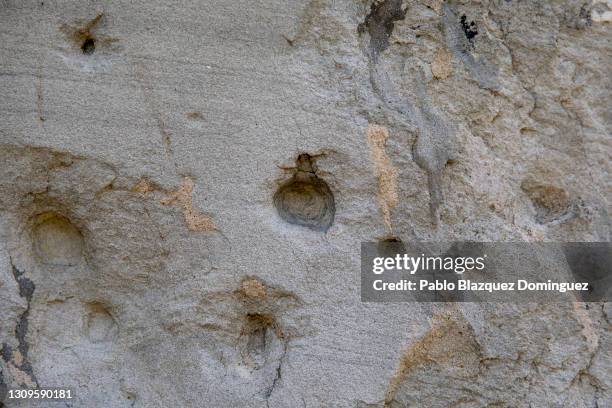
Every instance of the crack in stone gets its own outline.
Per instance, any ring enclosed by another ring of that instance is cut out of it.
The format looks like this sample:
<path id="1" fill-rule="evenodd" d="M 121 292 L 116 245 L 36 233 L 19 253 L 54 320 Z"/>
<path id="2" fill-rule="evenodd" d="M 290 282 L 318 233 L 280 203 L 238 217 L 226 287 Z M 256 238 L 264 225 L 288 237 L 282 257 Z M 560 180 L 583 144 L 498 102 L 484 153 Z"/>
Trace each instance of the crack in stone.
<path id="1" fill-rule="evenodd" d="M 17 369 L 29 377 L 29 380 L 38 386 L 39 385 L 28 357 L 29 346 L 26 339 L 29 324 L 28 320 L 31 302 L 35 288 L 34 283 L 28 278 L 24 276 L 24 272 L 20 271 L 13 263 L 11 258 L 10 261 L 13 274 L 19 288 L 19 295 L 27 300 L 27 308 L 20 316 L 15 328 L 15 336 L 18 342 L 17 351 L 13 351 L 7 344 L 4 343 L 0 354 L 7 364 L 12 364 Z M 24 378 L 24 386 L 28 378 Z"/>
<path id="2" fill-rule="evenodd" d="M 265 395 L 266 399 L 266 407 L 269 408 L 269 400 L 273 393 L 278 382 L 282 377 L 282 367 L 288 348 L 288 342 L 284 339 L 280 339 L 283 343 L 283 351 L 278 361 L 278 365 L 276 369 L 276 375 L 272 382 L 271 386 L 270 386 Z"/>

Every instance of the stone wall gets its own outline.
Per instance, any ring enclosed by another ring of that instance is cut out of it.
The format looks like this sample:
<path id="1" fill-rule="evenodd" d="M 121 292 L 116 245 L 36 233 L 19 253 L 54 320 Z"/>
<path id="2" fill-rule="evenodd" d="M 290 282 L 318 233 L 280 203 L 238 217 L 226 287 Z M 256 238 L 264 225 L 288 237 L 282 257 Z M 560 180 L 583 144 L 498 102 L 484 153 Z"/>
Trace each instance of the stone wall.
<path id="1" fill-rule="evenodd" d="M 610 241 L 612 35 L 610 1 L 460 0 L 158 1 L 1 0 L 0 11 L 0 402 L 10 388 L 62 386 L 73 389 L 72 407 L 593 407 L 612 407 L 612 339 L 610 335 L 610 304 L 370 304 L 359 301 L 360 242 L 381 240 L 560 241 Z M 46 402 L 20 404 L 4 399 L 5 406 L 48 406 Z"/>

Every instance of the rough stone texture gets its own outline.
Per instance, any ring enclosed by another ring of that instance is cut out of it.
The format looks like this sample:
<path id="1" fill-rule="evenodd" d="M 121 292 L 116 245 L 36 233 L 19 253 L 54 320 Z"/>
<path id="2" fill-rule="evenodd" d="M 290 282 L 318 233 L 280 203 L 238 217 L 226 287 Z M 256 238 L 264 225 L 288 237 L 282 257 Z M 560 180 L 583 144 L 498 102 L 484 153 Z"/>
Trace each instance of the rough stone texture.
<path id="1" fill-rule="evenodd" d="M 364 304 L 359 301 L 360 240 L 609 241 L 612 161 L 611 5 L 609 1 L 549 1 L 335 0 L 233 2 L 2 0 L 0 12 L 0 401 L 9 387 L 68 386 L 76 392 L 72 407 L 170 407 L 288 407 L 612 407 L 612 345 L 610 304 L 505 305 L 477 304 Z M 309 185 L 296 188 L 275 205 L 276 192 L 296 177 Z"/>

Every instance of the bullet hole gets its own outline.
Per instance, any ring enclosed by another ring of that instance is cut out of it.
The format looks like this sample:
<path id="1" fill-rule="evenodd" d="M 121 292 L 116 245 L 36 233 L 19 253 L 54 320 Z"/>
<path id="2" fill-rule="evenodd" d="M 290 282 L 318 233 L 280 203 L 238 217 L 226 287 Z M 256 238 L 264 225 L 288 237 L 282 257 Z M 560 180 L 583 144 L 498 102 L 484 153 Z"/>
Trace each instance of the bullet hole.
<path id="1" fill-rule="evenodd" d="M 334 197 L 327 183 L 316 175 L 316 168 L 311 156 L 307 154 L 301 154 L 296 161 L 295 174 L 291 179 L 280 186 L 273 198 L 273 202 L 280 217 L 289 223 L 306 227 L 316 231 L 326 232 L 333 223 L 335 212 L 335 204 Z"/>
<path id="2" fill-rule="evenodd" d="M 531 180 L 526 180 L 521 184 L 521 188 L 529 197 L 536 211 L 536 221 L 541 224 L 548 223 L 564 217 L 571 209 L 571 204 L 569 194 L 562 188 L 548 184 L 538 182 Z"/>
<path id="3" fill-rule="evenodd" d="M 81 47 L 82 52 L 86 55 L 90 55 L 94 53 L 95 49 L 95 40 L 92 38 L 87 38 L 83 43 Z"/>
<path id="4" fill-rule="evenodd" d="M 466 15 L 465 14 L 461 16 L 460 20 L 462 28 L 466 37 L 470 42 L 471 43 L 473 43 L 473 39 L 475 38 L 478 33 L 478 30 L 476 24 L 472 21 L 468 23 Z"/>
<path id="5" fill-rule="evenodd" d="M 104 13 L 100 13 L 92 19 L 84 23 L 81 21 L 77 22 L 77 25 L 67 24 L 63 24 L 60 29 L 76 47 L 80 48 L 84 55 L 89 55 L 93 54 L 98 46 L 107 46 L 116 41 L 116 39 L 105 37 L 94 32 L 98 27 L 104 16 Z"/>
<path id="6" fill-rule="evenodd" d="M 86 326 L 86 332 L 89 339 L 92 343 L 98 343 L 111 341 L 117 337 L 118 328 L 114 318 L 105 306 L 98 302 L 93 302 L 87 305 L 88 311 Z"/>
<path id="7" fill-rule="evenodd" d="M 72 266 L 77 265 L 82 260 L 83 240 L 81 233 L 65 216 L 51 212 L 41 214 L 36 217 L 33 229 L 33 249 L 36 256 L 42 263 L 51 265 Z"/>
<path id="8" fill-rule="evenodd" d="M 281 335 L 274 317 L 268 314 L 256 313 L 246 315 L 246 321 L 243 329 L 243 333 L 246 337 L 245 357 L 247 361 L 247 365 L 259 368 L 265 364 L 270 354 L 271 348 L 277 347 L 280 342 Z"/>

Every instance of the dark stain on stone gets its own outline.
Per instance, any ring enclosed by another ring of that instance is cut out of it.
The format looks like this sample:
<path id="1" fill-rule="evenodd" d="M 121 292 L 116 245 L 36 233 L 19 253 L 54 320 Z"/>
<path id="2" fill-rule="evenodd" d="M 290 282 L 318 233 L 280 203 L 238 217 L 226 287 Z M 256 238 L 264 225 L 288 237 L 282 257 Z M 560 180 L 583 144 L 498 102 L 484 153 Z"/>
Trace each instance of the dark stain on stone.
<path id="1" fill-rule="evenodd" d="M 12 352 L 9 346 L 5 343 L 3 343 L 2 347 L 0 350 L 0 356 L 5 362 L 9 362 L 11 360 L 12 356 Z"/>
<path id="2" fill-rule="evenodd" d="M 578 30 L 582 30 L 592 26 L 593 22 L 591 16 L 592 6 L 588 3 L 583 3 L 577 11 L 575 7 L 568 7 L 566 11 L 565 20 L 566 25 L 570 28 Z"/>
<path id="3" fill-rule="evenodd" d="M 460 21 L 463 31 L 465 35 L 469 42 L 473 44 L 473 39 L 477 36 L 478 32 L 478 30 L 476 24 L 472 21 L 468 23 L 466 15 L 465 14 L 461 16 Z"/>
<path id="4" fill-rule="evenodd" d="M 358 32 L 361 34 L 367 31 L 370 36 L 370 50 L 373 61 L 376 62 L 379 54 L 389 47 L 389 40 L 394 28 L 395 21 L 404 20 L 407 9 L 402 9 L 402 0 L 382 0 L 384 1 L 375 0 L 370 7 L 370 11 L 363 22 L 358 25 Z"/>
<path id="5" fill-rule="evenodd" d="M 35 289 L 35 285 L 31 280 L 24 276 L 23 272 L 18 270 L 13 264 L 13 274 L 18 284 L 19 288 L 19 293 L 21 297 L 25 297 L 29 304 L 32 298 Z"/>
<path id="6" fill-rule="evenodd" d="M 8 387 L 4 380 L 4 378 L 2 370 L 0 368 L 0 408 L 4 408 L 5 406 L 3 402 L 6 398 L 6 396 L 8 392 Z"/>
<path id="7" fill-rule="evenodd" d="M 467 18 L 464 13 L 461 17 L 461 28 L 463 28 L 463 32 L 470 43 L 474 44 L 474 39 L 478 34 L 478 28 L 475 23 L 471 20 L 468 24 Z"/>
<path id="8" fill-rule="evenodd" d="M 30 305 L 35 289 L 34 283 L 28 278 L 24 276 L 24 272 L 19 270 L 11 261 L 13 275 L 19 286 L 19 294 L 27 300 L 27 308 L 21 315 L 15 327 L 15 336 L 18 342 L 18 349 L 22 356 L 22 363 L 18 368 L 29 375 L 36 384 L 38 384 L 31 365 L 28 358 L 29 345 L 26 339 L 29 324 L 28 320 L 30 309 Z M 8 356 L 12 357 L 12 352 L 9 346 L 4 343 L 2 350 L 2 357 L 4 358 Z"/>
<path id="9" fill-rule="evenodd" d="M 26 338 L 28 327 L 28 320 L 27 320 L 29 313 L 29 307 L 20 317 L 15 329 L 15 335 L 19 343 L 18 348 L 22 355 L 27 356 L 27 354 L 29 347 L 27 343 Z"/>
<path id="10" fill-rule="evenodd" d="M 581 6 L 578 17 L 583 22 L 584 26 L 591 26 L 592 24 L 591 11 L 589 8 L 587 3 L 586 3 Z"/>

